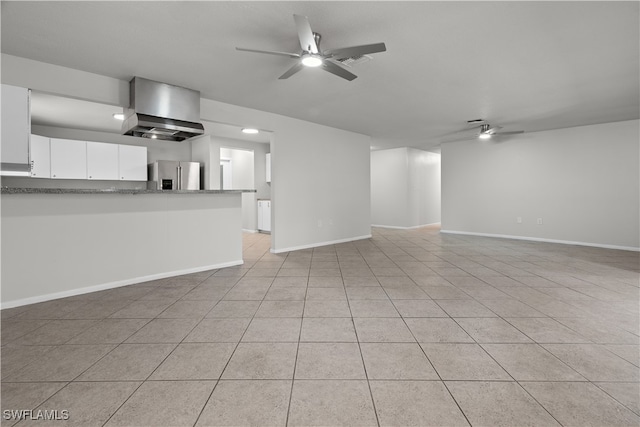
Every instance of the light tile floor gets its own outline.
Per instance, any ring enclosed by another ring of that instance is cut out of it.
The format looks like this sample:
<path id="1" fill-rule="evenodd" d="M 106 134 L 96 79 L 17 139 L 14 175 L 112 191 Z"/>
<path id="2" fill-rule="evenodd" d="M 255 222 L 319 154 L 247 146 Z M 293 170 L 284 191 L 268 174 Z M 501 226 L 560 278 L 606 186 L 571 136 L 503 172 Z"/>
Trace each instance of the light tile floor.
<path id="1" fill-rule="evenodd" d="M 244 265 L 150 282 L 2 311 L 2 410 L 69 410 L 68 421 L 21 421 L 17 425 L 134 426 L 310 425 L 435 426 L 479 425 L 488 426 L 636 426 L 640 424 L 639 348 L 639 253 L 614 250 L 441 234 L 435 227 L 407 231 L 375 229 L 373 239 L 277 255 L 269 253 L 270 237 L 262 234 L 245 234 Z M 13 425 L 17 421 L 2 419 L 2 425 Z"/>

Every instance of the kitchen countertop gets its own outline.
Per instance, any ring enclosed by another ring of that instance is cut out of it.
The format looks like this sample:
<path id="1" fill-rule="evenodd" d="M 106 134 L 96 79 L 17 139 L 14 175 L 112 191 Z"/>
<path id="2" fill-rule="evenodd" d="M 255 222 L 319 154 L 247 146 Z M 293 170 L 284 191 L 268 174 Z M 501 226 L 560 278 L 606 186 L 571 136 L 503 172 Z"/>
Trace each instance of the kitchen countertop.
<path id="1" fill-rule="evenodd" d="M 256 193 L 256 189 L 230 190 L 166 190 L 144 189 L 83 189 L 61 188 L 29 188 L 1 187 L 0 194 L 129 194 L 133 195 L 138 194 L 227 194 Z"/>

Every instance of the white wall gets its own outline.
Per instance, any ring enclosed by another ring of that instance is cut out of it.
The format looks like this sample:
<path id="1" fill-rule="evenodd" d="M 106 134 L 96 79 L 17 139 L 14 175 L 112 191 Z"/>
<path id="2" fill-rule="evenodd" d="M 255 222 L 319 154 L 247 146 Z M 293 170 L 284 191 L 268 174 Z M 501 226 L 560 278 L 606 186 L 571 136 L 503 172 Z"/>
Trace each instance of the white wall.
<path id="1" fill-rule="evenodd" d="M 400 227 L 409 227 L 409 208 L 408 204 L 409 194 L 409 174 L 407 152 L 407 148 L 396 148 L 398 149 L 381 150 L 371 152 L 371 216 L 373 225 Z"/>
<path id="2" fill-rule="evenodd" d="M 241 207 L 239 194 L 163 194 L 3 194 L 1 216 L 2 307 L 4 308 L 110 288 L 152 279 L 242 264 Z"/>
<path id="3" fill-rule="evenodd" d="M 272 249 L 278 252 L 300 248 L 370 237 L 370 158 L 369 137 L 297 120 L 289 119 L 280 125 L 271 144 L 272 174 Z"/>
<path id="4" fill-rule="evenodd" d="M 232 168 L 232 189 L 253 189 L 254 185 L 254 155 L 253 151 L 223 147 L 220 150 L 220 154 L 221 158 L 226 158 L 231 160 Z"/>
<path id="5" fill-rule="evenodd" d="M 211 140 L 211 135 L 204 135 L 190 139 L 189 144 L 191 148 L 191 161 L 197 162 L 201 163 L 201 189 L 209 190 L 210 189 L 217 189 L 217 187 L 212 187 L 211 182 L 211 167 L 212 163 Z"/>
<path id="6" fill-rule="evenodd" d="M 423 225 L 439 223 L 441 220 L 441 158 L 440 154 L 425 151 L 411 148 L 408 148 L 407 152 L 408 156 L 409 174 L 409 223 L 412 227 Z"/>
<path id="7" fill-rule="evenodd" d="M 370 236 L 370 137 L 275 114 L 201 98 L 201 119 L 205 121 L 255 127 L 273 132 L 274 136 L 271 142 L 272 164 L 271 198 L 272 202 L 272 251 L 283 251 L 299 247 L 311 247 L 338 241 L 347 241 Z M 128 103 L 128 83 L 107 77 L 2 54 L 2 83 L 26 87 L 53 94 L 124 106 Z M 211 184 L 215 184 L 215 174 L 212 167 Z"/>
<path id="8" fill-rule="evenodd" d="M 266 153 L 270 152 L 270 144 L 257 142 L 247 141 L 231 138 L 211 135 L 212 145 L 212 150 L 217 151 L 219 156 L 220 149 L 223 147 L 242 150 L 249 150 L 253 152 L 254 162 L 254 173 L 253 171 L 254 182 L 250 188 L 256 189 L 256 197 L 262 199 L 269 199 L 271 196 L 271 184 L 266 182 Z M 219 178 L 219 170 L 213 172 Z M 219 165 L 219 158 L 217 163 Z"/>
<path id="9" fill-rule="evenodd" d="M 640 178 L 639 174 L 640 136 L 638 120 L 570 128 L 519 135 L 503 142 L 485 141 L 470 141 L 442 144 L 442 230 L 449 231 L 479 233 L 573 242 L 594 245 L 633 248 L 640 247 L 639 210 Z M 542 218 L 544 225 L 537 225 L 537 218 Z M 517 216 L 522 218 L 522 224 L 516 222 Z"/>
<path id="10" fill-rule="evenodd" d="M 371 156 L 371 176 L 372 224 L 380 226 L 406 228 L 416 227 L 440 222 L 440 154 L 409 148 L 398 148 L 386 150 L 372 151 Z"/>

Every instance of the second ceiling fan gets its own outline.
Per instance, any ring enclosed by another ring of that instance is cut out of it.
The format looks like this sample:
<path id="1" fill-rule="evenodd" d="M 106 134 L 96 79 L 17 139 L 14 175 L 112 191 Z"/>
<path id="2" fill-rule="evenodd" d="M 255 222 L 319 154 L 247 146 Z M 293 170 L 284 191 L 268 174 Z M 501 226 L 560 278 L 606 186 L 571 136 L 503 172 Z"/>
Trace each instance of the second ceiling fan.
<path id="1" fill-rule="evenodd" d="M 339 61 L 351 58 L 358 58 L 368 54 L 387 51 L 384 43 L 378 43 L 340 48 L 321 51 L 320 46 L 321 35 L 312 31 L 307 16 L 293 14 L 296 25 L 301 48 L 301 53 L 293 53 L 242 48 L 236 47 L 237 50 L 251 52 L 283 56 L 300 60 L 278 78 L 281 79 L 286 79 L 300 71 L 305 67 L 319 67 L 333 74 L 350 81 L 358 77 L 345 68 Z"/>

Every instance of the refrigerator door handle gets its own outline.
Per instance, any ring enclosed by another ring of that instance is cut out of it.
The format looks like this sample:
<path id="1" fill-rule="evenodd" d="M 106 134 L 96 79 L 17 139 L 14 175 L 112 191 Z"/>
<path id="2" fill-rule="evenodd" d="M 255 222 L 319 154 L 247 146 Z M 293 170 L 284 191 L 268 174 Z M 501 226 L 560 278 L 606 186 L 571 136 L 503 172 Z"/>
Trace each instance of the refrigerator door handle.
<path id="1" fill-rule="evenodd" d="M 182 178 L 181 176 L 182 170 L 181 166 L 178 166 L 177 171 L 177 188 L 175 189 L 182 189 L 182 185 L 181 178 Z"/>

